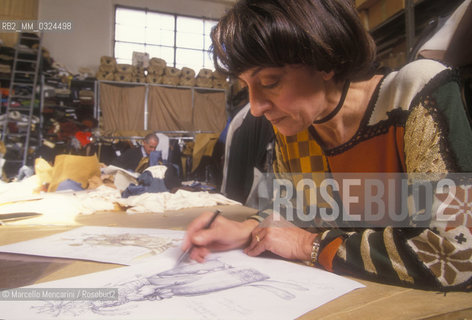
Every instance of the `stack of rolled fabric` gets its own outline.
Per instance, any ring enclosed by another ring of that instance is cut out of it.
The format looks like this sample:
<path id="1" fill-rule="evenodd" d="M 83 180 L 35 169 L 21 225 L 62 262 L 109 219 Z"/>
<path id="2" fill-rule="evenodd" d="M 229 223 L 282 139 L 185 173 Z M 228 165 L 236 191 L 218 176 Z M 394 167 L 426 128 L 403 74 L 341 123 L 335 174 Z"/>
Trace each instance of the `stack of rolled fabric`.
<path id="1" fill-rule="evenodd" d="M 114 80 L 114 75 L 116 68 L 116 60 L 114 57 L 106 56 L 102 56 L 100 60 L 100 64 L 99 69 L 96 75 L 97 80 L 110 80 L 110 81 Z"/>
<path id="2" fill-rule="evenodd" d="M 146 68 L 133 66 L 129 64 L 117 64 L 115 58 L 107 56 L 102 56 L 100 61 L 101 63 L 96 76 L 97 80 L 111 80 L 125 82 L 132 82 L 156 84 L 162 84 L 174 86 L 178 86 L 210 88 L 225 89 L 229 86 L 225 76 L 218 72 L 214 72 L 210 69 L 202 68 L 196 76 L 195 70 L 187 67 L 180 69 L 168 66 L 164 59 L 154 57 L 149 60 L 149 66 Z"/>
<path id="3" fill-rule="evenodd" d="M 2 46 L 0 43 L 0 73 L 3 77 L 8 78 L 12 77 L 11 76 L 11 72 L 13 64 L 14 57 L 14 53 L 15 49 L 10 47 Z"/>
<path id="4" fill-rule="evenodd" d="M 132 80 L 133 82 L 144 83 L 146 82 L 145 69 L 144 67 L 138 66 L 133 66 L 133 78 Z"/>
<path id="5" fill-rule="evenodd" d="M 0 62 L 0 73 L 11 74 L 11 66 L 7 64 L 1 64 Z"/>
<path id="6" fill-rule="evenodd" d="M 181 74 L 178 85 L 179 84 L 181 86 L 188 86 L 192 87 L 194 86 L 196 81 L 195 76 L 195 72 L 193 69 L 185 67 L 184 66 L 181 70 Z"/>
<path id="7" fill-rule="evenodd" d="M 227 89 L 229 85 L 225 75 L 222 74 L 222 73 L 215 71 L 213 72 L 212 73 L 212 86 L 213 88 L 222 89 Z"/>
<path id="8" fill-rule="evenodd" d="M 198 87 L 211 88 L 213 87 L 212 70 L 203 68 L 203 69 L 200 70 L 196 78 L 196 86 Z"/>
<path id="9" fill-rule="evenodd" d="M 133 66 L 129 64 L 117 64 L 116 67 L 116 71 L 114 76 L 114 80 L 116 81 L 125 82 L 131 82 L 134 80 L 134 76 L 135 72 Z"/>
<path id="10" fill-rule="evenodd" d="M 162 78 L 164 74 L 164 71 L 166 67 L 166 61 L 162 59 L 158 58 L 151 58 L 147 70 L 146 82 L 149 83 L 154 84 L 158 84 L 162 83 Z"/>
<path id="11" fill-rule="evenodd" d="M 79 101 L 83 104 L 93 104 L 94 95 L 94 91 L 92 90 L 80 90 L 79 93 Z"/>
<path id="12" fill-rule="evenodd" d="M 167 66 L 164 70 L 164 75 L 162 78 L 162 84 L 177 86 L 179 83 L 181 72 L 181 70 L 177 68 Z"/>

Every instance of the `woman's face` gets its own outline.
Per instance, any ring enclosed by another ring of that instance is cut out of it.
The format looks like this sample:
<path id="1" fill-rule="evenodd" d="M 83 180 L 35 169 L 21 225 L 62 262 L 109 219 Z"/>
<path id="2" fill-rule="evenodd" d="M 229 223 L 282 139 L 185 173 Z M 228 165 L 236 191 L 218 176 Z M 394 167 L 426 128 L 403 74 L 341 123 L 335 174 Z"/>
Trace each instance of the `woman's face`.
<path id="1" fill-rule="evenodd" d="M 325 87 L 325 82 L 322 72 L 316 71 L 306 67 L 288 65 L 283 67 L 269 68 L 253 68 L 248 70 L 241 74 L 239 78 L 248 86 L 250 107 L 252 115 L 257 116 L 265 116 L 282 134 L 287 136 L 294 135 L 310 126 L 314 120 L 320 118 L 326 104 Z"/>

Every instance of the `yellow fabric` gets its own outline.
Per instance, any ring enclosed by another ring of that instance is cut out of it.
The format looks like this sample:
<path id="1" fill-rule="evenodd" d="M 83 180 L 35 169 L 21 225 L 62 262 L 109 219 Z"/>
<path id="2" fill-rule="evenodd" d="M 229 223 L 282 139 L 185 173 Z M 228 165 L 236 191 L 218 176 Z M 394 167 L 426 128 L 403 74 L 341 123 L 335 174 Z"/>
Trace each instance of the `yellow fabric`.
<path id="1" fill-rule="evenodd" d="M 50 183 L 52 179 L 53 167 L 45 160 L 41 158 L 36 158 L 35 161 L 35 173 L 38 177 L 40 186 Z"/>
<path id="2" fill-rule="evenodd" d="M 0 141 L 0 152 L 1 154 L 5 154 L 6 152 L 7 151 L 3 141 Z"/>
<path id="3" fill-rule="evenodd" d="M 146 156 L 141 159 L 136 168 L 135 171 L 139 173 L 143 173 L 149 166 L 149 157 Z"/>
<path id="4" fill-rule="evenodd" d="M 72 180 L 81 184 L 84 189 L 88 187 L 88 179 L 94 176 L 100 176 L 100 167 L 98 159 L 95 155 L 91 156 L 63 155 L 56 156 L 51 178 L 51 182 L 48 189 L 48 192 L 54 192 L 60 183 L 68 179 Z"/>
<path id="5" fill-rule="evenodd" d="M 193 151 L 192 166 L 192 172 L 194 172 L 200 163 L 202 156 L 211 156 L 215 145 L 218 139 L 218 134 L 208 133 L 203 133 L 201 134 L 197 134 L 195 138 L 195 143 Z"/>

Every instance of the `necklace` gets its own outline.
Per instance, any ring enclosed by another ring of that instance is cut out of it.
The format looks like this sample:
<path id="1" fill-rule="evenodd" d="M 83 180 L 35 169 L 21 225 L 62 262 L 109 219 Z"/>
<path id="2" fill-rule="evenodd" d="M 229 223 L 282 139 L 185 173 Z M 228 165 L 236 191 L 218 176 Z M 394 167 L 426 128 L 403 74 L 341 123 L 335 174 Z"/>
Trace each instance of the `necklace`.
<path id="1" fill-rule="evenodd" d="M 344 102 L 350 85 L 350 81 L 346 80 L 345 84 L 344 84 L 341 96 L 339 102 L 335 108 L 328 115 L 323 118 L 319 120 L 315 120 L 314 119 L 313 124 L 320 124 L 328 121 L 334 117 L 340 110 L 343 105 Z"/>

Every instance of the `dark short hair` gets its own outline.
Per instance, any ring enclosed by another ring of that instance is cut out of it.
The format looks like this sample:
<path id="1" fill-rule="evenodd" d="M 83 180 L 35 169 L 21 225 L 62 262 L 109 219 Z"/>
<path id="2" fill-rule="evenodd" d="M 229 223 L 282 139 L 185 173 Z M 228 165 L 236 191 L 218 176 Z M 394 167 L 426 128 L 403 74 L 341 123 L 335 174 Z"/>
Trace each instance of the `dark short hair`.
<path id="1" fill-rule="evenodd" d="M 306 65 L 320 71 L 334 71 L 336 80 L 361 79 L 372 75 L 376 51 L 375 43 L 369 33 L 364 29 L 352 0 L 241 0 L 222 17 L 211 33 L 213 58 L 217 70 L 230 76 L 237 77 L 243 72 L 255 67 L 281 67 L 285 65 Z"/>

